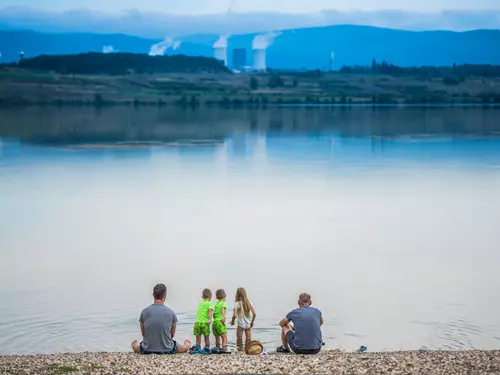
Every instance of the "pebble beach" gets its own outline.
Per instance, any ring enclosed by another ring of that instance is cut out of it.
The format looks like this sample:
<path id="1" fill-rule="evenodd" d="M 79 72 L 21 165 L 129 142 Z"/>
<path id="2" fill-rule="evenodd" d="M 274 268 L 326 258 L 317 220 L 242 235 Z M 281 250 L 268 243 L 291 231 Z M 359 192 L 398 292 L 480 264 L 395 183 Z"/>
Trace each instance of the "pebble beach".
<path id="1" fill-rule="evenodd" d="M 361 374 L 436 374 L 451 375 L 500 374 L 500 350 L 486 351 L 473 350 L 467 351 L 408 351 L 404 352 L 354 353 L 343 352 L 339 350 L 325 351 L 315 356 L 299 356 L 291 354 L 272 354 L 253 356 L 238 353 L 227 355 L 194 355 L 184 354 L 168 356 L 141 356 L 130 353 L 89 353 L 19 356 L 0 356 L 0 374 L 25 375 L 100 374 L 104 375 L 153 374 Z"/>

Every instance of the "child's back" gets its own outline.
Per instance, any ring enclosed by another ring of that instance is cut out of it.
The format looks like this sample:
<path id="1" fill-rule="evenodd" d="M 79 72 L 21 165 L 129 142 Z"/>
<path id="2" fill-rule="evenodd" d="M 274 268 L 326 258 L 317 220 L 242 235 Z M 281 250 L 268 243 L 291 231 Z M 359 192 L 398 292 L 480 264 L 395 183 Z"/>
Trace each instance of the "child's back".
<path id="1" fill-rule="evenodd" d="M 234 307 L 235 310 L 236 308 L 237 316 L 237 322 L 236 320 L 237 326 L 238 326 L 244 329 L 246 329 L 250 328 L 251 322 L 252 324 L 253 314 L 251 308 L 255 306 L 253 304 L 249 299 L 248 303 L 249 302 L 250 307 L 246 315 L 245 310 L 242 301 L 236 301 Z"/>
<path id="2" fill-rule="evenodd" d="M 238 350 L 243 350 L 243 334 L 245 334 L 245 339 L 246 343 L 251 342 L 251 328 L 253 327 L 256 316 L 255 309 L 253 303 L 249 300 L 244 288 L 238 288 L 236 295 L 235 303 L 233 311 L 233 315 L 231 325 L 237 322 L 237 346 Z"/>
<path id="3" fill-rule="evenodd" d="M 196 317 L 196 321 L 193 330 L 193 332 L 196 337 L 196 344 L 199 348 L 201 345 L 201 336 L 204 336 L 205 343 L 205 347 L 210 348 L 210 324 L 212 323 L 213 315 L 213 305 L 211 302 L 212 294 L 209 289 L 204 289 L 202 295 L 203 300 L 199 303 Z"/>
<path id="4" fill-rule="evenodd" d="M 218 289 L 216 293 L 217 302 L 214 309 L 213 318 L 213 324 L 212 328 L 216 341 L 216 346 L 220 348 L 221 342 L 223 350 L 227 350 L 227 329 L 225 323 L 226 319 L 226 315 L 227 305 L 225 300 L 227 295 L 223 289 Z"/>
<path id="5" fill-rule="evenodd" d="M 209 314 L 210 310 L 213 310 L 213 304 L 208 300 L 201 300 L 198 306 L 196 318 L 196 323 L 201 323 L 206 325 L 209 322 L 211 322 L 210 316 Z"/>

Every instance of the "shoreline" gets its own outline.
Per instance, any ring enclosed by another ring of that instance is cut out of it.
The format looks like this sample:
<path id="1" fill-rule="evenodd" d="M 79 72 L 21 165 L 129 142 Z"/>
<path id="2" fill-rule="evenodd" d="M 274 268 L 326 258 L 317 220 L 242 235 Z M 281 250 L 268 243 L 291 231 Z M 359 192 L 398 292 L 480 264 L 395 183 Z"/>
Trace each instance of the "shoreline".
<path id="1" fill-rule="evenodd" d="M 427 350 L 392 352 L 378 352 L 370 353 L 344 352 L 338 350 L 324 350 L 319 355 L 306 356 L 272 353 L 265 355 L 251 356 L 240 353 L 228 355 L 195 355 L 183 354 L 160 356 L 141 356 L 131 353 L 70 353 L 46 355 L 0 355 L 0 374 L 23 375 L 100 374 L 104 375 L 113 374 L 121 375 L 136 374 L 307 374 L 311 373 L 324 374 L 405 374 L 500 374 L 500 350 L 465 350 L 457 351 Z"/>
<path id="2" fill-rule="evenodd" d="M 102 109 L 117 107 L 131 107 L 135 108 L 146 107 L 156 107 L 161 108 L 166 107 L 186 109 L 214 108 L 225 109 L 253 109 L 284 108 L 303 108 L 307 109 L 316 108 L 339 108 L 343 109 L 350 108 L 452 108 L 487 108 L 495 109 L 500 108 L 500 103 L 485 103 L 477 102 L 473 103 L 457 102 L 427 103 L 407 103 L 403 102 L 382 104 L 383 103 L 354 102 L 347 104 L 314 103 L 272 102 L 258 105 L 237 103 L 213 102 L 207 102 L 195 105 L 178 103 L 178 101 L 143 101 L 139 102 L 127 101 L 109 101 L 104 104 L 97 104 L 91 101 L 70 101 L 58 100 L 53 102 L 33 101 L 25 101 L 2 103 L 0 101 L 0 109 L 22 108 L 33 107 L 50 107 L 79 108 L 84 107 Z"/>
<path id="3" fill-rule="evenodd" d="M 201 106 L 227 108 L 243 107 L 248 108 L 266 108 L 270 106 L 327 106 L 336 107 L 365 106 L 370 107 L 408 105 L 425 106 L 442 105 L 468 105 L 489 107 L 500 104 L 500 77 L 468 76 L 454 82 L 448 82 L 447 77 L 422 76 L 418 74 L 394 75 L 375 72 L 312 72 L 307 73 L 293 72 L 274 72 L 255 74 L 200 73 L 168 73 L 115 75 L 97 74 L 67 74 L 12 67 L 0 68 L 0 107 L 29 106 L 90 106 L 98 108 L 110 106 L 176 106 L 184 108 L 196 108 Z"/>

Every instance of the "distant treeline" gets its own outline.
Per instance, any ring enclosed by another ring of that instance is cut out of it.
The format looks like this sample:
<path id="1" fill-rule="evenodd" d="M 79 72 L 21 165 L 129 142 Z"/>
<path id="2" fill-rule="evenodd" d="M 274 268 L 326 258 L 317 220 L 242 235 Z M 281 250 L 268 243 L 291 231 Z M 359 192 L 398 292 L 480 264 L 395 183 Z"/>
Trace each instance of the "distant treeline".
<path id="1" fill-rule="evenodd" d="M 431 78 L 457 78 L 470 76 L 485 77 L 491 78 L 494 77 L 500 77 L 500 65 L 478 65 L 470 64 L 447 66 L 432 66 L 410 67 L 400 67 L 385 61 L 379 62 L 373 59 L 371 66 L 345 66 L 340 69 L 340 73 L 371 74 L 382 74 L 396 76 L 426 77 Z"/>
<path id="2" fill-rule="evenodd" d="M 106 74 L 115 75 L 138 74 L 193 72 L 230 72 L 222 62 L 213 58 L 203 57 L 197 57 L 181 55 L 163 56 L 151 56 L 144 54 L 122 53 L 112 53 L 108 54 L 98 53 L 85 53 L 87 54 L 65 55 L 42 55 L 32 58 L 22 59 L 19 63 L 11 65 L 27 69 L 48 70 L 64 74 Z"/>

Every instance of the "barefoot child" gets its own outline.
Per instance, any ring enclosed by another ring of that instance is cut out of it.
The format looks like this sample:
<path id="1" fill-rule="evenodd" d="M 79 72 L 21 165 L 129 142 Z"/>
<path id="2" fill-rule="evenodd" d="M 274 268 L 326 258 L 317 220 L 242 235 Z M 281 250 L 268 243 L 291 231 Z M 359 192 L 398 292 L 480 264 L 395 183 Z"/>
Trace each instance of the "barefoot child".
<path id="1" fill-rule="evenodd" d="M 202 300 L 198 307 L 197 313 L 196 320 L 193 331 L 196 338 L 196 346 L 201 349 L 201 337 L 203 334 L 204 338 L 205 348 L 210 349 L 210 326 L 212 322 L 213 318 L 213 306 L 211 302 L 212 294 L 211 289 L 204 289 L 202 293 Z"/>
<path id="2" fill-rule="evenodd" d="M 238 350 L 243 351 L 243 333 L 245 333 L 245 344 L 251 341 L 251 328 L 253 328 L 254 323 L 256 316 L 256 312 L 252 302 L 248 299 L 245 288 L 238 288 L 236 294 L 235 302 L 231 324 L 233 326 L 237 319 L 237 346 Z"/>
<path id="3" fill-rule="evenodd" d="M 222 289 L 218 289 L 216 293 L 217 302 L 214 309 L 213 318 L 214 319 L 212 327 L 216 342 L 216 347 L 221 348 L 221 340 L 222 342 L 222 348 L 225 352 L 227 349 L 227 329 L 225 323 L 226 319 L 226 315 L 227 305 L 225 301 L 226 297 L 226 292 Z"/>

